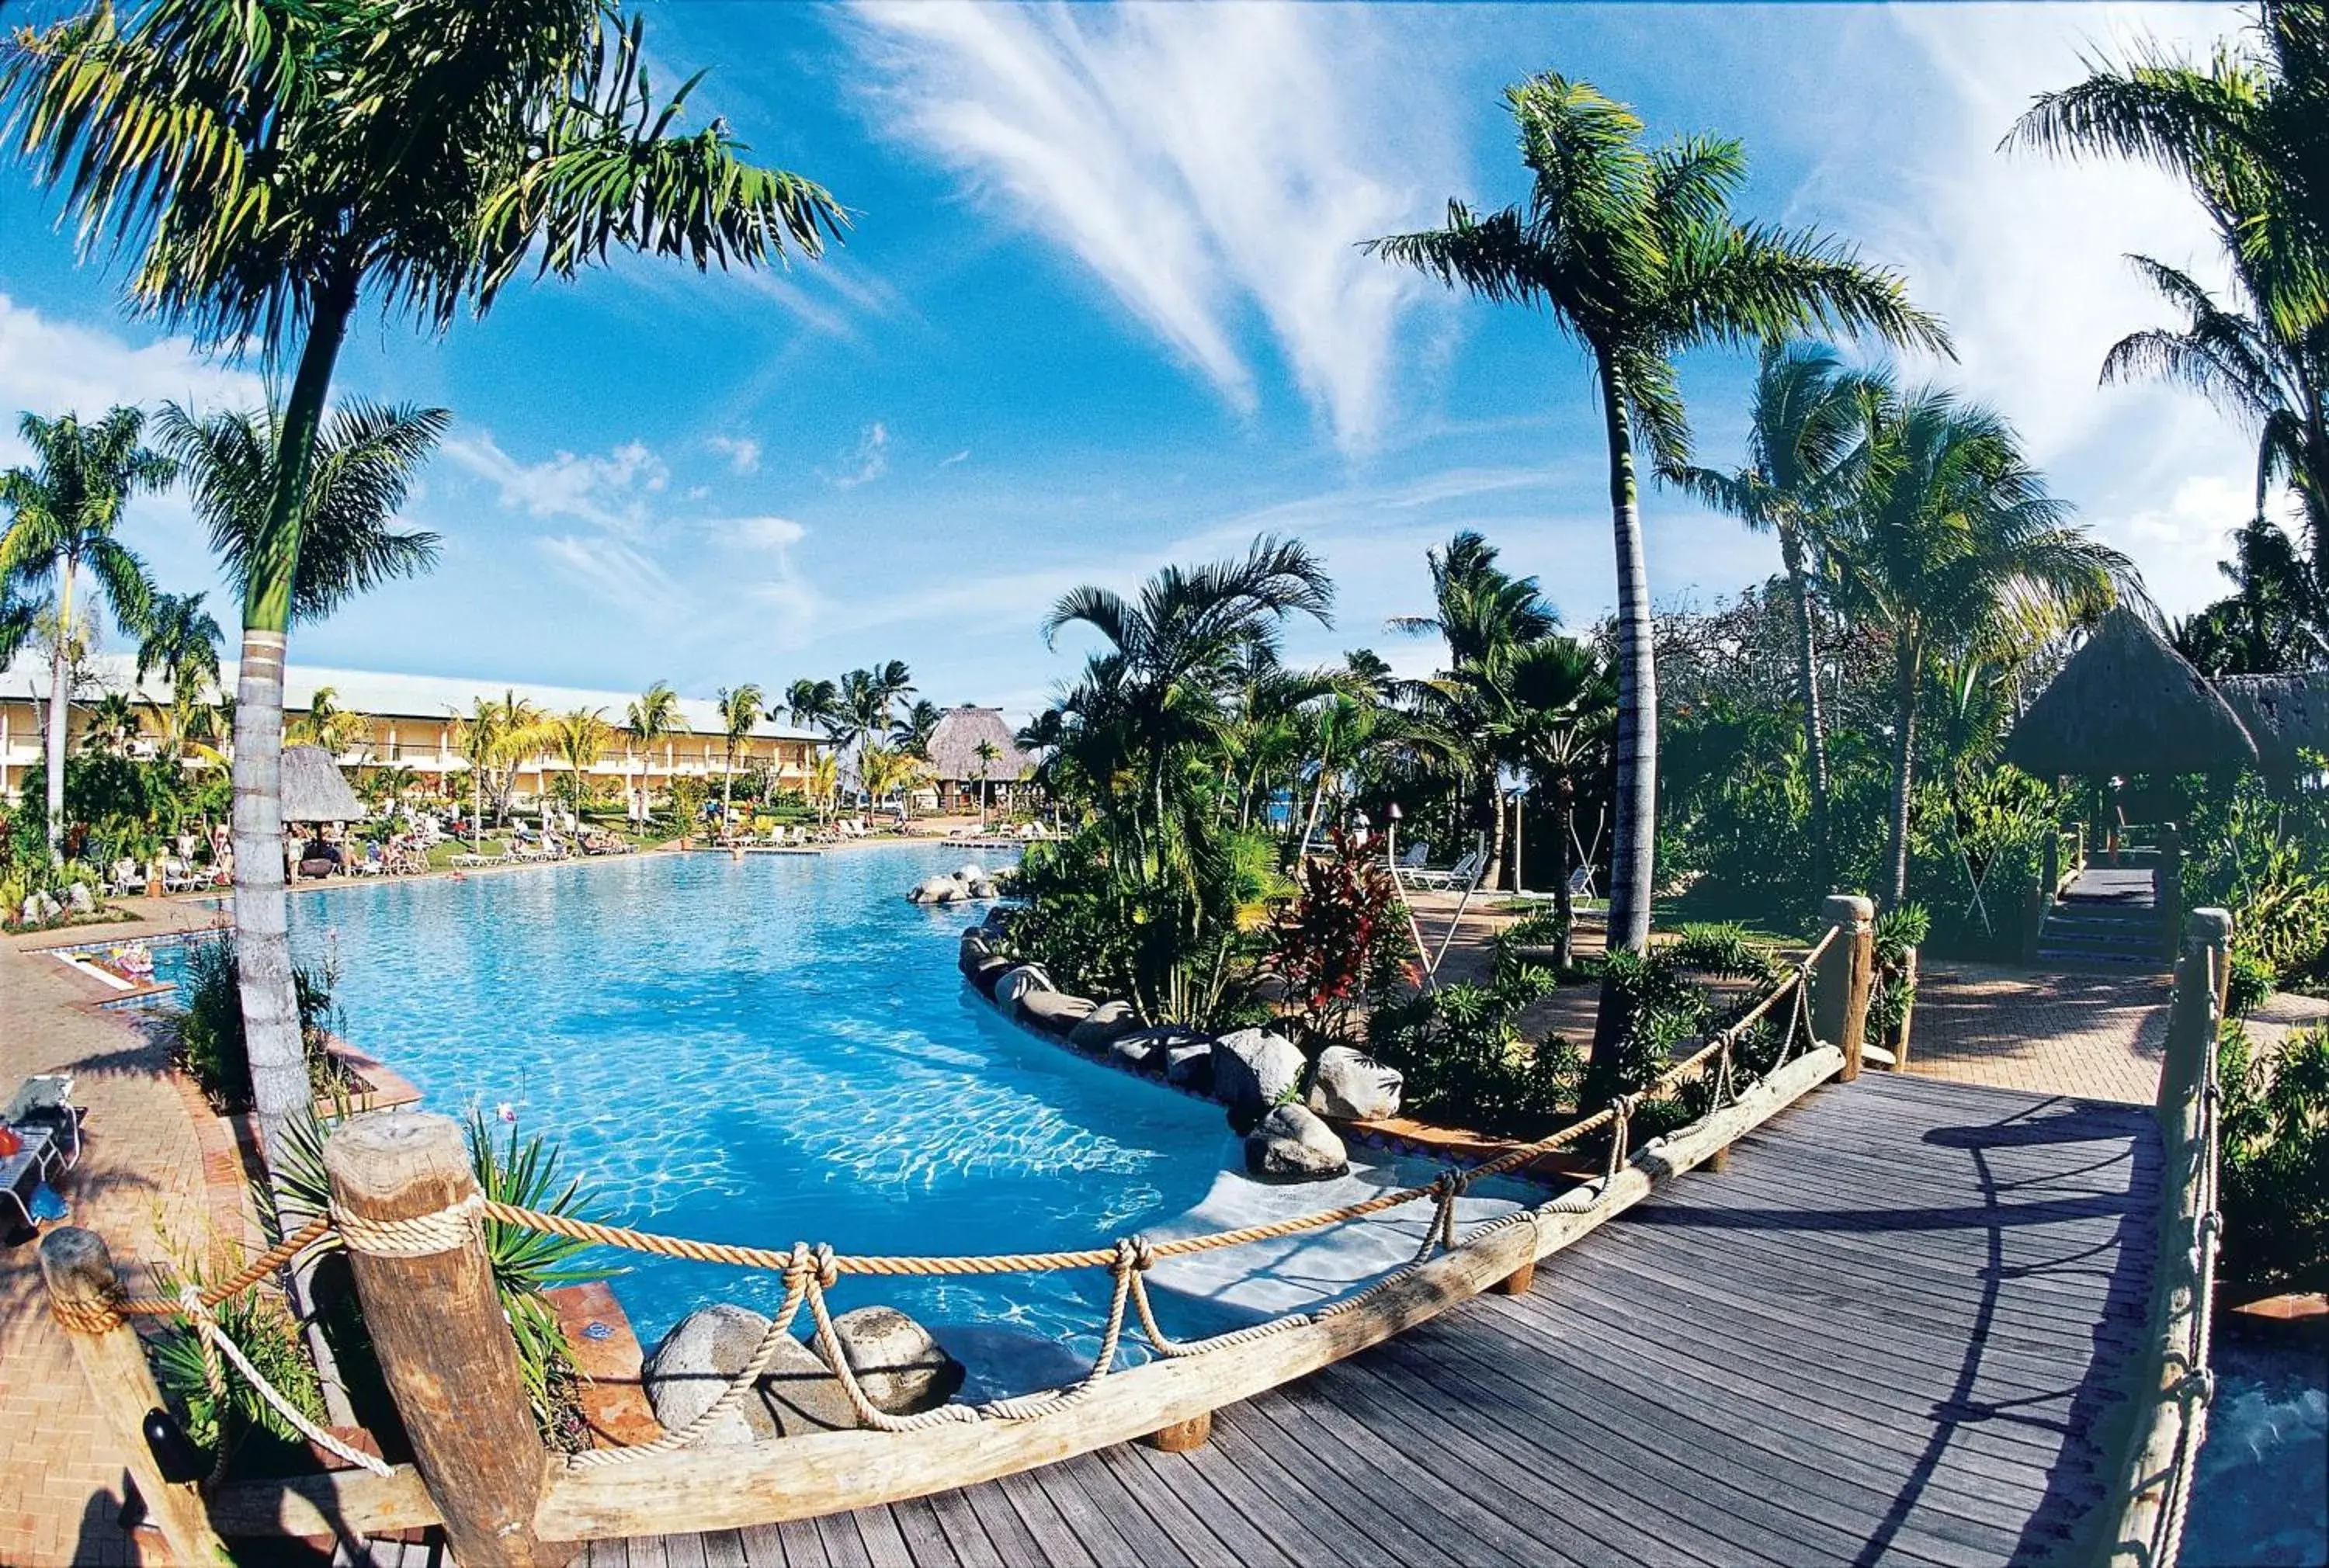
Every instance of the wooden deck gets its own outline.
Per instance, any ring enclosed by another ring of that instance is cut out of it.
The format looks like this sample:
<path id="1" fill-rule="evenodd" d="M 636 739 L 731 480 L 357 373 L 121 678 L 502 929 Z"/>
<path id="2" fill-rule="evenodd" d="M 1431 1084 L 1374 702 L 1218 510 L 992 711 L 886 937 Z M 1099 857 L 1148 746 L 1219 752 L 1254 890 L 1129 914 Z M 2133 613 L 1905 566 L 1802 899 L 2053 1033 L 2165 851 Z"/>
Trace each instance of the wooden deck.
<path id="1" fill-rule="evenodd" d="M 2103 1493 L 2092 1434 L 2116 1392 L 2149 1303 L 2160 1143 L 2143 1109 L 1875 1075 L 1821 1093 L 1738 1145 L 1727 1173 L 1693 1175 L 1544 1265 L 1527 1296 L 1480 1298 L 1419 1329 L 1282 1390 L 1218 1413 L 1212 1443 L 1189 1455 L 1124 1446 L 973 1488 L 800 1525 L 592 1545 L 589 1564 L 853 1568 L 860 1564 L 1461 1563 L 2000 1563 L 2032 1560 L 2065 1540 Z M 375 1547 L 380 1562 L 423 1556 Z"/>

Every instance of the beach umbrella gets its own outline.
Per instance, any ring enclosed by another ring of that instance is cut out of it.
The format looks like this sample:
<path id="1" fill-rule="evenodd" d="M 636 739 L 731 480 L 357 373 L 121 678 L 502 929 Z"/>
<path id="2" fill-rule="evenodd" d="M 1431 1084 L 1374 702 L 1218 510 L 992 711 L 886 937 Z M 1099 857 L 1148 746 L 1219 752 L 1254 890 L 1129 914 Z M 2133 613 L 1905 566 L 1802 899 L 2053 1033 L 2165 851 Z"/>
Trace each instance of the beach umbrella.
<path id="1" fill-rule="evenodd" d="M 280 799 L 282 819 L 287 822 L 359 822 L 367 812 L 330 754 L 321 746 L 309 745 L 284 746 L 281 756 Z"/>
<path id="2" fill-rule="evenodd" d="M 2258 765 L 2258 745 L 2222 696 L 2148 623 L 2123 606 L 2110 611 L 2015 725 L 2004 746 L 2004 759 L 2037 777 L 2094 777 L 2230 772 Z"/>

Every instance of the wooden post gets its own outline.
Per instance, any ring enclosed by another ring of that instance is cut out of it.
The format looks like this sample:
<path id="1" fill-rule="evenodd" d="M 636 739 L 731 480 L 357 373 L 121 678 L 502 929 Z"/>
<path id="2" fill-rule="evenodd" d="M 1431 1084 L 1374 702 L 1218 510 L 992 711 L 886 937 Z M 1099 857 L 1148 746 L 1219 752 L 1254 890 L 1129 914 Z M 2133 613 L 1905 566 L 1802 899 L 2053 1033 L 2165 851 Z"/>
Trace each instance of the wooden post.
<path id="1" fill-rule="evenodd" d="M 2183 847 L 2178 824 L 2167 822 L 2160 830 L 2157 868 L 2155 872 L 2155 894 L 2161 944 L 2165 954 L 2172 958 L 2178 955 L 2179 937 L 2185 930 L 2181 906 L 2183 895 Z"/>
<path id="2" fill-rule="evenodd" d="M 1525 1295 L 1532 1286 L 1536 1265 L 1534 1259 L 1531 1259 L 1509 1275 L 1496 1282 L 1488 1288 L 1492 1292 L 1504 1295 Z"/>
<path id="3" fill-rule="evenodd" d="M 467 1568 L 552 1568 L 570 1556 L 575 1545 L 537 1541 L 533 1521 L 547 1464 L 473 1208 L 480 1195 L 458 1123 L 438 1114 L 377 1113 L 354 1117 L 330 1134 L 324 1158 L 365 1321 L 453 1554 Z M 406 1221 L 398 1234 L 371 1229 Z"/>
<path id="4" fill-rule="evenodd" d="M 1727 1170 L 1730 1160 L 1730 1147 L 1727 1143 L 1714 1151 L 1699 1168 L 1710 1173 L 1719 1174 Z"/>
<path id="5" fill-rule="evenodd" d="M 1210 1441 L 1212 1415 L 1208 1412 L 1173 1424 L 1150 1434 L 1142 1441 L 1151 1447 L 1164 1452 L 1187 1452 L 1201 1447 Z"/>
<path id="6" fill-rule="evenodd" d="M 2223 991 L 2231 929 L 2231 916 L 2221 908 L 2194 910 L 2185 922 L 2164 1045 L 2157 1109 L 2164 1126 L 2180 1125 L 2198 1094 L 2208 1056 L 2215 1050 L 2223 1012 Z"/>
<path id="7" fill-rule="evenodd" d="M 166 1481 L 143 1432 L 148 1413 L 167 1410 L 135 1329 L 111 1310 L 122 1293 L 106 1243 L 92 1231 L 69 1226 L 53 1230 L 41 1240 L 40 1259 L 52 1309 L 72 1350 L 99 1416 L 152 1519 L 161 1528 L 174 1561 L 184 1564 L 228 1563 L 232 1560 L 210 1524 L 205 1507 L 193 1485 Z"/>
<path id="8" fill-rule="evenodd" d="M 1891 1044 L 1895 1057 L 1893 1071 L 1907 1071 L 1909 1065 L 1915 993 L 1919 970 L 1919 953 L 1916 946 L 1903 949 L 1899 981 L 1904 991 L 1904 1000 L 1895 1038 Z"/>
<path id="9" fill-rule="evenodd" d="M 1860 1074 L 1872 972 L 1873 902 L 1865 897 L 1838 894 L 1826 897 L 1821 911 L 1821 925 L 1839 927 L 1839 935 L 1818 962 L 1814 972 L 1814 1034 L 1818 1040 L 1837 1047 L 1844 1057 L 1838 1082 L 1853 1082 Z"/>

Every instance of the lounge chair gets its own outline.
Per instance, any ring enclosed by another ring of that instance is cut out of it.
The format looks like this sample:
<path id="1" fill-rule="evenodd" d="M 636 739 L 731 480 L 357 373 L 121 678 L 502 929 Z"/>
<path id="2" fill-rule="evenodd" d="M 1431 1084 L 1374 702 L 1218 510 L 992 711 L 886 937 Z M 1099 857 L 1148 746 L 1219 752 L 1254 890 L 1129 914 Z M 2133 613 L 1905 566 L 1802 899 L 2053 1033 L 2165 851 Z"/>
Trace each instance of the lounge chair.
<path id="1" fill-rule="evenodd" d="M 47 1176 L 54 1151 L 47 1133 L 37 1131 L 24 1138 L 23 1147 L 15 1153 L 0 1158 L 0 1197 L 14 1207 L 25 1229 L 37 1231 L 38 1226 L 31 1208 L 31 1194 Z M 0 1216 L 5 1216 L 5 1208 L 0 1208 Z"/>
<path id="2" fill-rule="evenodd" d="M 111 889 L 116 895 L 140 895 L 148 890 L 148 879 L 144 869 L 135 860 L 124 858 L 115 863 L 108 879 Z"/>
<path id="3" fill-rule="evenodd" d="M 77 1164 L 81 1151 L 80 1111 L 70 1103 L 72 1079 L 63 1075 L 39 1075 L 27 1078 L 20 1086 L 0 1120 L 20 1135 L 30 1149 L 38 1132 L 52 1151 L 51 1164 L 69 1169 Z"/>
<path id="4" fill-rule="evenodd" d="M 1485 852 L 1476 850 L 1464 856 L 1451 867 L 1443 869 L 1421 869 L 1401 870 L 1400 879 L 1405 886 L 1430 890 L 1446 891 L 1469 887 L 1480 873 L 1485 859 Z"/>

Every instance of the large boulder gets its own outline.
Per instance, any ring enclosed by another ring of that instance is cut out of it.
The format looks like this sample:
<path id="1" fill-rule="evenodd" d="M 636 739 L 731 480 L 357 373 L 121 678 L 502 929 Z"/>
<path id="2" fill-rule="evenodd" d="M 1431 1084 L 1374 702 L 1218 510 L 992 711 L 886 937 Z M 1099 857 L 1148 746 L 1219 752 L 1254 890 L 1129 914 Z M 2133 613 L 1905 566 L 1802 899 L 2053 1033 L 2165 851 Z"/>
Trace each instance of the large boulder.
<path id="1" fill-rule="evenodd" d="M 1105 1050 L 1117 1039 L 1139 1031 L 1144 1026 L 1129 1002 L 1118 1000 L 1101 1002 L 1076 1025 L 1068 1037 L 1069 1044 L 1080 1051 L 1095 1054 Z"/>
<path id="2" fill-rule="evenodd" d="M 1003 976 L 1013 972 L 1017 966 L 1009 959 L 999 956 L 990 956 L 982 960 L 967 974 L 972 984 L 985 995 L 993 998 Z"/>
<path id="3" fill-rule="evenodd" d="M 958 953 L 958 967 L 966 977 L 975 974 L 982 963 L 995 956 L 993 947 L 981 929 L 974 926 L 966 932 L 960 941 Z"/>
<path id="4" fill-rule="evenodd" d="M 1094 1005 L 1089 1000 L 1051 991 L 1032 990 L 1022 993 L 1015 1005 L 1019 1019 L 1048 1035 L 1065 1039 L 1093 1013 Z"/>
<path id="5" fill-rule="evenodd" d="M 94 913 L 95 901 L 88 883 L 75 882 L 70 886 L 67 895 L 68 905 L 71 911 L 80 914 Z"/>
<path id="6" fill-rule="evenodd" d="M 967 897 L 967 889 L 957 878 L 942 876 L 934 876 L 922 879 L 907 896 L 910 901 L 919 905 L 943 905 L 958 901 Z"/>
<path id="7" fill-rule="evenodd" d="M 642 1384 L 658 1421 L 669 1431 L 683 1428 L 713 1404 L 751 1357 L 769 1329 L 770 1319 L 750 1309 L 725 1303 L 697 1310 L 674 1326 L 644 1364 Z M 738 1402 L 697 1439 L 698 1446 L 728 1446 L 811 1432 L 851 1429 L 858 1423 L 840 1382 L 813 1351 L 787 1333 L 753 1394 Z"/>
<path id="8" fill-rule="evenodd" d="M 1348 1154 L 1342 1140 L 1323 1120 L 1302 1105 L 1291 1103 L 1275 1105 L 1245 1138 L 1244 1151 L 1248 1171 L 1257 1176 L 1282 1180 L 1315 1180 L 1341 1176 L 1348 1170 Z"/>
<path id="9" fill-rule="evenodd" d="M 1261 1028 L 1244 1028 L 1221 1036 L 1213 1043 L 1212 1053 L 1214 1095 L 1235 1113 L 1256 1117 L 1289 1095 L 1297 1086 L 1308 1064 L 1298 1047 L 1288 1040 Z"/>
<path id="10" fill-rule="evenodd" d="M 887 1414 L 914 1414 L 941 1405 L 962 1386 L 966 1369 L 917 1320 L 890 1307 L 875 1305 L 853 1310 L 832 1319 L 834 1336 L 850 1367 L 871 1404 Z"/>
<path id="11" fill-rule="evenodd" d="M 1165 1047 L 1165 1076 L 1170 1084 L 1201 1094 L 1211 1094 L 1213 1089 L 1213 1069 L 1212 1040 L 1202 1038 Z"/>
<path id="12" fill-rule="evenodd" d="M 1119 1033 L 1107 1047 L 1109 1055 L 1119 1063 L 1145 1072 L 1164 1073 L 1168 1050 L 1174 1045 L 1204 1038 L 1210 1049 L 1210 1038 L 1200 1036 L 1182 1026 L 1167 1024 L 1135 1028 Z"/>
<path id="13" fill-rule="evenodd" d="M 1321 1116 L 1342 1121 L 1373 1120 L 1395 1116 L 1400 1108 L 1404 1075 L 1349 1047 L 1334 1046 L 1323 1050 L 1314 1068 L 1307 1097 L 1308 1108 Z"/>
<path id="14" fill-rule="evenodd" d="M 953 878 L 959 883 L 970 885 L 989 880 L 988 875 L 978 862 L 974 861 L 966 863 L 953 873 Z"/>
<path id="15" fill-rule="evenodd" d="M 1011 969 L 998 979 L 992 993 L 997 1004 L 1009 1013 L 1016 1014 L 1020 999 L 1032 991 L 1056 991 L 1057 988 L 1043 969 L 1035 964 L 1022 964 Z"/>

